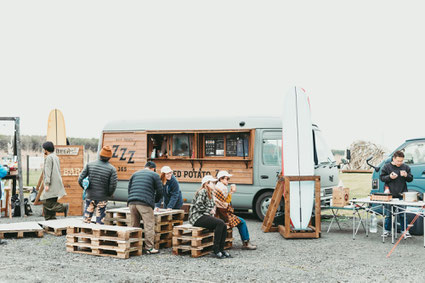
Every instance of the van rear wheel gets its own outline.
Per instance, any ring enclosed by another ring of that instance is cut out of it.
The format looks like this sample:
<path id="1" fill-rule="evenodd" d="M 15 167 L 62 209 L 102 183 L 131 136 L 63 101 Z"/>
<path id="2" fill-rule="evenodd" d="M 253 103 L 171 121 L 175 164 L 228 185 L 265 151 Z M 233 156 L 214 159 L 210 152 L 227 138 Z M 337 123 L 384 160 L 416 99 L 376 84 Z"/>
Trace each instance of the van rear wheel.
<path id="1" fill-rule="evenodd" d="M 271 202 L 273 194 L 273 191 L 267 191 L 263 193 L 257 198 L 255 205 L 255 212 L 257 217 L 262 221 L 264 220 L 266 214 Z M 284 206 L 283 197 L 282 200 L 280 204 L 276 213 L 275 218 L 284 214 Z"/>

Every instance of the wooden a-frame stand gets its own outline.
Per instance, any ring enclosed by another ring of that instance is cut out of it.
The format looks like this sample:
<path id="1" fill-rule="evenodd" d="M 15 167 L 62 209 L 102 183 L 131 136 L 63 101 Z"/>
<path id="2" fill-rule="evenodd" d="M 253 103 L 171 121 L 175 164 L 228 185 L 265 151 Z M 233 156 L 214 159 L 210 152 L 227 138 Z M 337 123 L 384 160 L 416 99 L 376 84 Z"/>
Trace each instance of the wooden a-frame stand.
<path id="1" fill-rule="evenodd" d="M 286 176 L 284 177 L 280 176 L 277 183 L 269 208 L 264 219 L 262 227 L 263 232 L 275 232 L 279 231 L 284 238 L 319 238 L 321 230 L 321 209 L 320 205 L 321 201 L 320 196 L 320 176 Z M 309 225 L 310 230 L 294 230 L 290 224 L 290 181 L 315 181 L 315 222 Z M 274 226 L 273 228 L 273 223 L 276 212 L 282 198 L 284 195 L 285 209 L 284 225 Z"/>

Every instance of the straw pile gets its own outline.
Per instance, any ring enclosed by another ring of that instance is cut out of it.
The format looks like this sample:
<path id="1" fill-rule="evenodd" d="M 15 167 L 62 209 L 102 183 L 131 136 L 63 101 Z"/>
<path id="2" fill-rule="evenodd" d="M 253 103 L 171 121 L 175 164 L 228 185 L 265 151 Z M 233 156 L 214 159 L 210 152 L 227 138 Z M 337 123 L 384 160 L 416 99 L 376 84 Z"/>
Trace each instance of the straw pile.
<path id="1" fill-rule="evenodd" d="M 369 163 L 376 166 L 386 157 L 386 150 L 382 147 L 373 143 L 364 141 L 355 141 L 350 145 L 351 157 L 349 164 L 347 164 L 347 170 L 369 170 L 372 168 L 366 164 L 366 160 L 370 157 L 373 157 Z"/>

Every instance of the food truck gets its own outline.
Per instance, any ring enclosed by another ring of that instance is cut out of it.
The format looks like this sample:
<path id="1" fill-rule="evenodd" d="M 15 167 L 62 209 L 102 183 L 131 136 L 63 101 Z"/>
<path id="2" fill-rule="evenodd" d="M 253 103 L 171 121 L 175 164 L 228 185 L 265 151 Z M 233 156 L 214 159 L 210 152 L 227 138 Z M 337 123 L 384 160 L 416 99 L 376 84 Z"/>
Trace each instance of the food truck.
<path id="1" fill-rule="evenodd" d="M 236 210 L 251 211 L 261 219 L 265 216 L 279 175 L 281 170 L 282 128 L 280 117 L 235 117 L 227 118 L 195 119 L 197 118 L 113 121 L 106 124 L 102 132 L 98 147 L 106 145 L 111 146 L 113 153 L 110 163 L 116 167 L 118 176 L 118 186 L 111 200 L 122 201 L 127 201 L 128 191 L 128 182 L 133 173 L 143 168 L 147 160 L 156 162 L 158 173 L 162 166 L 170 166 L 179 182 L 183 197 L 185 202 L 191 202 L 195 192 L 199 189 L 201 180 L 207 174 L 214 176 L 221 170 L 225 170 L 233 175 L 229 183 L 237 183 L 237 190 L 232 199 L 232 205 Z M 329 203 L 332 196 L 332 188 L 338 184 L 338 170 L 336 166 L 334 157 L 325 142 L 319 129 L 316 125 L 312 125 L 313 135 L 315 174 L 321 176 L 321 194 L 322 202 Z"/>

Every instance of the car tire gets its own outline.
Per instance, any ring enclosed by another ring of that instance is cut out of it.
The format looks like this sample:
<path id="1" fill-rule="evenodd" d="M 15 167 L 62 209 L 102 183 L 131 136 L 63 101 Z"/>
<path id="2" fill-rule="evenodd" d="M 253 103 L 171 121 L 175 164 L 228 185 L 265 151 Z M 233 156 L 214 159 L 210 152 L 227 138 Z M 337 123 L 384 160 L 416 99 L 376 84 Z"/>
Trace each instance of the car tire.
<path id="1" fill-rule="evenodd" d="M 257 199 L 255 205 L 255 213 L 259 220 L 263 221 L 271 201 L 273 195 L 273 191 L 264 191 Z M 281 203 L 276 213 L 275 218 L 280 217 L 283 215 L 284 209 L 284 201 L 282 197 Z"/>

